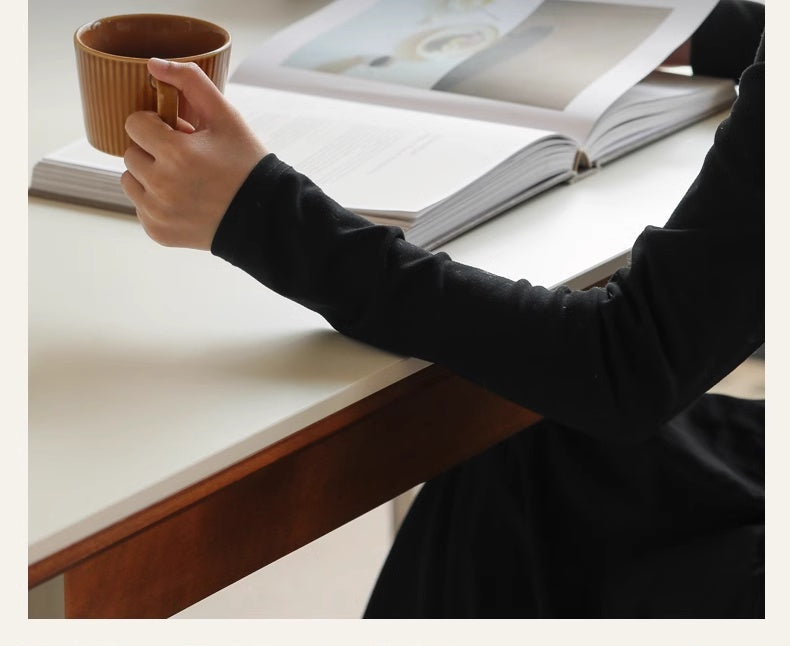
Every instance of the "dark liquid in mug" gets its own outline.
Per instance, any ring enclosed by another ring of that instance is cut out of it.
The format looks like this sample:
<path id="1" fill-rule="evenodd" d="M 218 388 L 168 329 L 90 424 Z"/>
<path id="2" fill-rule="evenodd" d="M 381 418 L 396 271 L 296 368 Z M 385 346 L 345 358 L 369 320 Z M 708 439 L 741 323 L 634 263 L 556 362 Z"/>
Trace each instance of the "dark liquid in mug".
<path id="1" fill-rule="evenodd" d="M 126 18 L 115 18 L 99 20 L 83 31 L 79 37 L 82 43 L 92 49 L 118 56 L 141 58 L 174 58 L 194 56 L 213 51 L 223 46 L 227 40 L 227 35 L 212 29 L 210 25 L 185 19 L 170 18 L 165 20 L 142 16 Z"/>

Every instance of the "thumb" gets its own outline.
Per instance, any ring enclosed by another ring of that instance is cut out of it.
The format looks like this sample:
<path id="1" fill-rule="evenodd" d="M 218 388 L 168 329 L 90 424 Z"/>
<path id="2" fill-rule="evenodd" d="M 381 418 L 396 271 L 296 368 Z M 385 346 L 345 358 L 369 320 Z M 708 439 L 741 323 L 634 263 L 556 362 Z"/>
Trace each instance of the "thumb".
<path id="1" fill-rule="evenodd" d="M 199 66 L 193 62 L 188 63 L 164 60 L 157 58 L 150 58 L 147 65 L 148 70 L 154 78 L 174 86 L 183 96 L 202 128 L 210 125 L 224 106 L 224 98 L 221 92 Z"/>

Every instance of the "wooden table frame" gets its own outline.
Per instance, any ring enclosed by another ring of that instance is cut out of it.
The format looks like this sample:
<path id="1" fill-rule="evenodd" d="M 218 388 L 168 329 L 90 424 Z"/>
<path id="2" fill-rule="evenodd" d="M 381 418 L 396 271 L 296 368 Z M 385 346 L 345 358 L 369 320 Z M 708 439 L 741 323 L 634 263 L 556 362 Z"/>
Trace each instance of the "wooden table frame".
<path id="1" fill-rule="evenodd" d="M 515 433 L 541 418 L 536 414 L 487 391 L 434 364 L 266 448 L 244 460 L 29 566 L 29 588 L 63 573 L 66 618 L 154 618 L 170 616 Z"/>

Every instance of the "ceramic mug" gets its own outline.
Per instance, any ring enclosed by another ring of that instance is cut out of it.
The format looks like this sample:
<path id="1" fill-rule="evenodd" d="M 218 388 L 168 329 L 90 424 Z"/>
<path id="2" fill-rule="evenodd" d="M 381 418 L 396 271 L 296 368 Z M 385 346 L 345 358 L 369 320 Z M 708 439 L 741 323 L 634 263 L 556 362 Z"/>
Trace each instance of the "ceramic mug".
<path id="1" fill-rule="evenodd" d="M 171 127 L 175 127 L 178 114 L 178 92 L 174 87 L 153 79 L 147 71 L 147 60 L 153 57 L 195 63 L 201 67 L 220 90 L 224 89 L 229 64 L 231 40 L 228 32 L 221 27 L 200 19 L 166 14 L 129 14 L 98 19 L 82 26 L 75 33 L 74 38 L 86 133 L 92 146 L 111 155 L 122 156 L 130 142 L 123 126 L 130 113 L 141 110 L 155 110 Z"/>

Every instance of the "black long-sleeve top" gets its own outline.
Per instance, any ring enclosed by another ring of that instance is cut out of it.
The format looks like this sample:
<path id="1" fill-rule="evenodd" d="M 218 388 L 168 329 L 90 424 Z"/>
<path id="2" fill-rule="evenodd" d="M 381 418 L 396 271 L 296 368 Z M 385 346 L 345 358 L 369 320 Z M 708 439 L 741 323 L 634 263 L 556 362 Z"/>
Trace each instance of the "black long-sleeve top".
<path id="1" fill-rule="evenodd" d="M 763 4 L 741 0 L 720 0 L 691 38 L 691 66 L 696 74 L 738 79 L 742 71 L 751 61 L 765 25 L 765 8 Z"/>
<path id="2" fill-rule="evenodd" d="M 547 417 L 602 438 L 630 440 L 646 436 L 690 404 L 758 348 L 764 340 L 764 50 L 761 44 L 757 60 L 741 75 L 739 96 L 729 117 L 719 127 L 700 173 L 664 227 L 647 227 L 634 243 L 630 266 L 619 270 L 605 287 L 582 291 L 534 286 L 526 280 L 513 281 L 454 261 L 445 253 L 431 253 L 406 242 L 399 228 L 374 225 L 338 205 L 306 178 L 269 153 L 256 166 L 231 203 L 214 238 L 212 252 L 243 269 L 269 288 L 321 314 L 338 331 L 383 349 L 445 365 L 461 375 Z"/>

